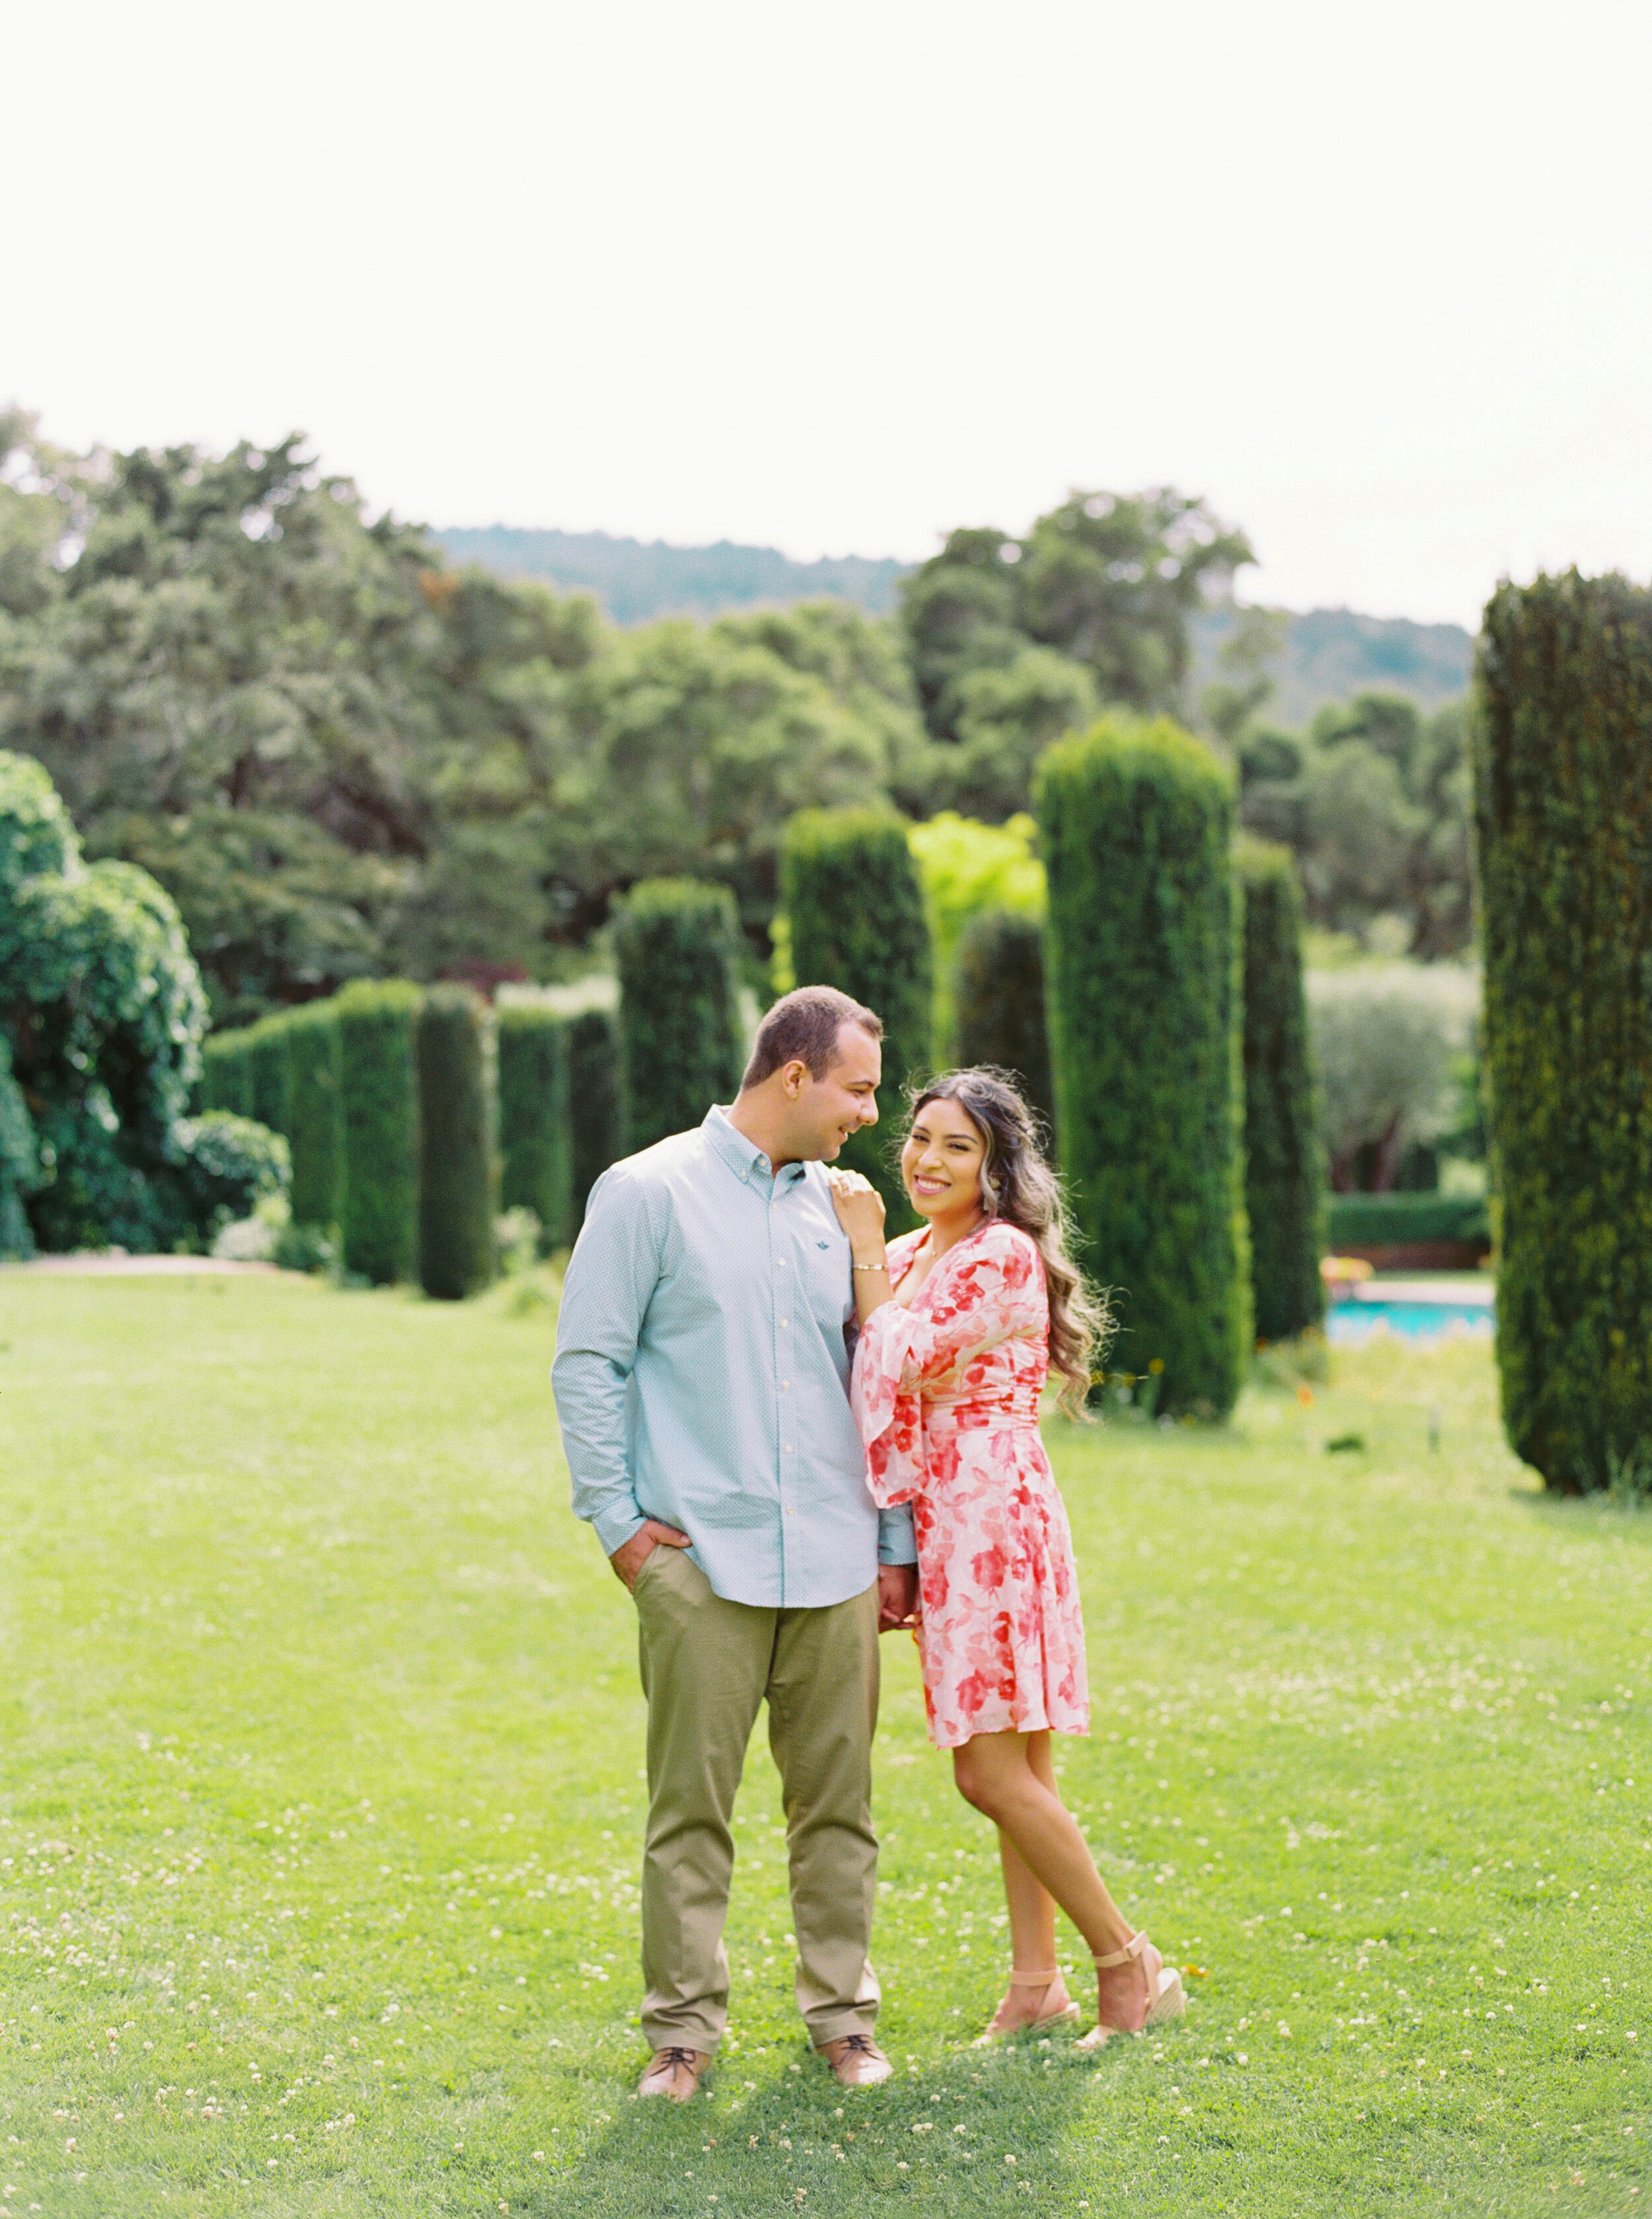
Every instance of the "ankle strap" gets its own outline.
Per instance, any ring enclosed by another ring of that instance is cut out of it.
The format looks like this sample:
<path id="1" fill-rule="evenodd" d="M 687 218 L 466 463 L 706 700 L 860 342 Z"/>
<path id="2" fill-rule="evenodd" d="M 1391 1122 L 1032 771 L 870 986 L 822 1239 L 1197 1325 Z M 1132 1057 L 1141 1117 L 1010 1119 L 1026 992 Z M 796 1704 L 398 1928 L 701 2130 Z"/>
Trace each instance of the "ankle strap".
<path id="1" fill-rule="evenodd" d="M 1060 1977 L 1060 1967 L 1053 1967 L 1046 1971 L 1027 1972 L 1019 1973 L 1012 1971 L 1009 1977 L 1009 1985 L 1013 1987 L 1042 1987 L 1049 1986 Z"/>
<path id="2" fill-rule="evenodd" d="M 1106 1955 L 1092 1956 L 1092 1962 L 1099 1969 L 1112 1968 L 1140 1958 L 1143 1950 L 1147 1946 L 1148 1939 L 1144 1930 L 1133 1936 L 1122 1949 Z"/>

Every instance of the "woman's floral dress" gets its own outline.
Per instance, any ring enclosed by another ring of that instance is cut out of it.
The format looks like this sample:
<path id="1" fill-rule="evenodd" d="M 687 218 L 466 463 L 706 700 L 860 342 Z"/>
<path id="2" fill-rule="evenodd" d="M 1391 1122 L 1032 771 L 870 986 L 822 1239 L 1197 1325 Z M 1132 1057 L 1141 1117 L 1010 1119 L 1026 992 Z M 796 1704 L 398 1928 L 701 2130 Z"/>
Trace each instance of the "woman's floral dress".
<path id="1" fill-rule="evenodd" d="M 868 1483 L 879 1507 L 912 1501 L 920 1569 L 920 1645 L 929 1732 L 937 1747 L 958 1747 L 977 1734 L 1009 1730 L 1087 1732 L 1089 1712 L 1084 1633 L 1068 1523 L 1038 1432 L 1038 1401 L 1047 1374 L 1048 1310 L 1043 1262 L 1032 1239 L 1015 1228 L 990 1220 L 935 1264 L 908 1308 L 886 1302 L 861 1327 L 852 1377 L 853 1407 L 868 1457 Z M 912 1233 L 890 1245 L 891 1280 L 898 1286 L 923 1235 Z"/>

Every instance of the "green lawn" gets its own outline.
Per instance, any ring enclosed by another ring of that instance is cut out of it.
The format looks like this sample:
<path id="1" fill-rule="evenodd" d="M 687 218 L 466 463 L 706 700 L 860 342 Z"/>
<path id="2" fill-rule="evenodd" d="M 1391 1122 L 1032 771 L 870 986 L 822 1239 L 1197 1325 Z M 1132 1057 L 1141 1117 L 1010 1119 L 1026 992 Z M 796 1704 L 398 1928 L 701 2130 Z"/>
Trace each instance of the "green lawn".
<path id="1" fill-rule="evenodd" d="M 878 1951 L 895 2084 L 846 2099 L 803 2049 L 792 2009 L 778 1806 L 760 1729 L 738 1831 L 736 2029 L 710 2098 L 683 2111 L 634 2105 L 641 1725 L 629 1603 L 567 1511 L 547 1389 L 551 1315 L 499 1293 L 462 1308 L 272 1279 L 79 1282 L 0 1274 L 0 2210 L 11 2215 L 551 2214 L 1171 2213 L 1634 2210 L 1646 2194 L 1652 1950 L 1652 1515 L 1540 1499 L 1500 1443 L 1485 1346 L 1345 1355 L 1306 1406 L 1287 1382 L 1252 1390 L 1229 1431 L 1050 1427 L 1085 1578 L 1096 1731 L 1063 1748 L 1066 1782 L 1115 1889 L 1175 1961 L 1202 1967 L 1183 2029 L 1084 2060 L 1063 2039 L 983 2054 L 967 2046 L 996 1998 L 1005 1946 L 991 1841 L 924 1741 L 910 1642 L 890 1639 L 878 1783 L 885 1848 Z"/>

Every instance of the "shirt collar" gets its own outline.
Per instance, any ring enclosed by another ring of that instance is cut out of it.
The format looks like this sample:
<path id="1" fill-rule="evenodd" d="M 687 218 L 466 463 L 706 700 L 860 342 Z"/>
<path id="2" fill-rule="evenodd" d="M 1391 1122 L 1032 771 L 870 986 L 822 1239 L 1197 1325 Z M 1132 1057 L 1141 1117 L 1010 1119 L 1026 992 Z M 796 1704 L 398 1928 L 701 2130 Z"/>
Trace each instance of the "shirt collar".
<path id="1" fill-rule="evenodd" d="M 714 1104 L 707 1112 L 701 1128 L 713 1147 L 744 1182 L 778 1186 L 793 1184 L 805 1175 L 805 1166 L 800 1162 L 783 1166 L 778 1175 L 773 1174 L 767 1153 L 734 1128 L 723 1107 Z"/>

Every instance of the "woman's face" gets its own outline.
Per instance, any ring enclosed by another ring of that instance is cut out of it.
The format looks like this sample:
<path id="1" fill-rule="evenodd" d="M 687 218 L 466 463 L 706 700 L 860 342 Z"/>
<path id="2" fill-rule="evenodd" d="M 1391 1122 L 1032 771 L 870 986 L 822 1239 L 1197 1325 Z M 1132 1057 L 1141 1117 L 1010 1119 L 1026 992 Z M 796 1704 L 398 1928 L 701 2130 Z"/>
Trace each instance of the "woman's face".
<path id="1" fill-rule="evenodd" d="M 903 1178 L 914 1207 L 926 1220 L 945 1220 L 956 1215 L 978 1214 L 981 1207 L 980 1173 L 986 1150 L 980 1131 L 960 1103 L 951 1099 L 935 1099 L 922 1104 L 900 1156 Z"/>

